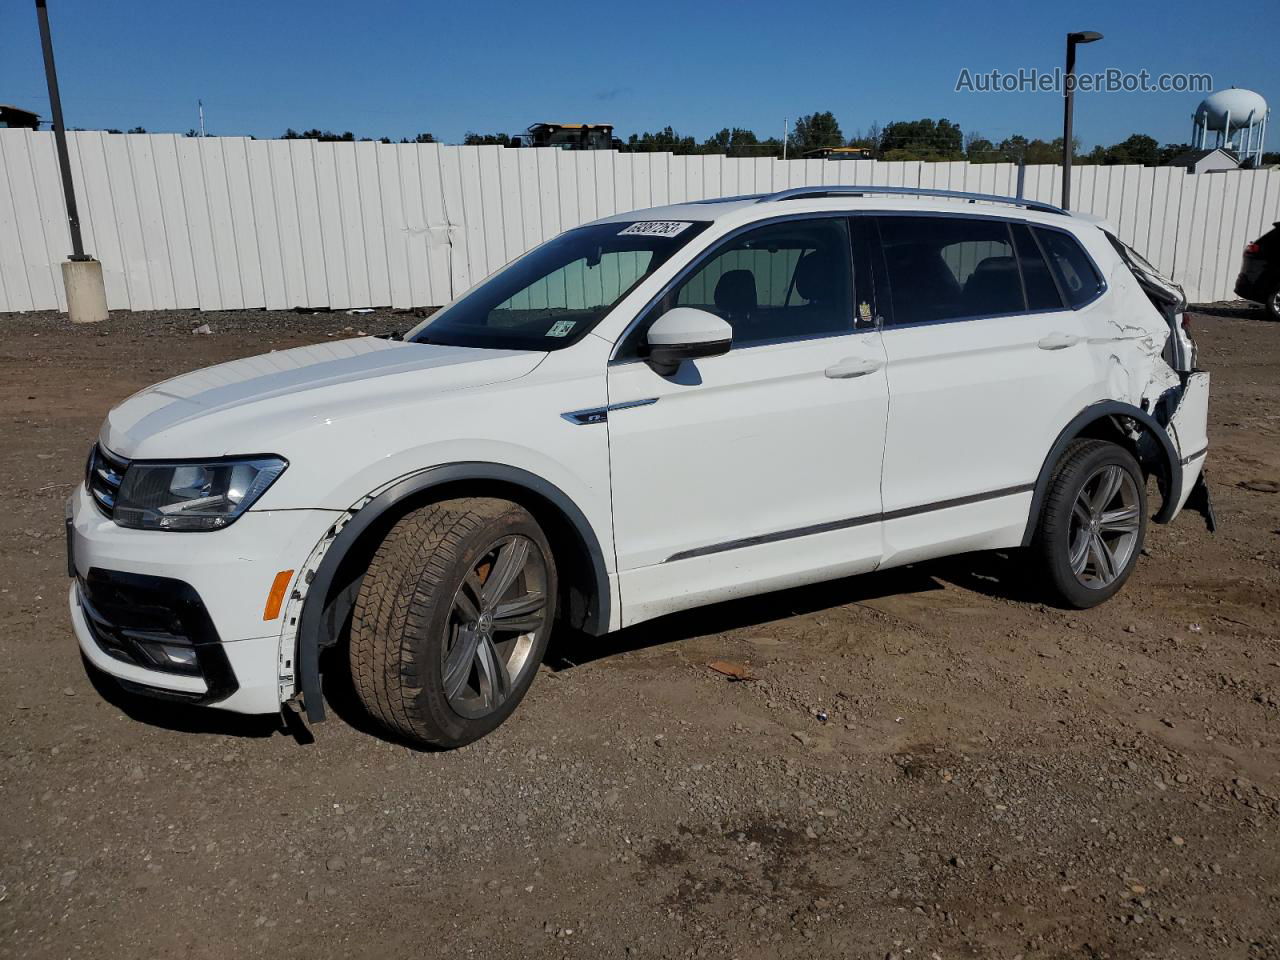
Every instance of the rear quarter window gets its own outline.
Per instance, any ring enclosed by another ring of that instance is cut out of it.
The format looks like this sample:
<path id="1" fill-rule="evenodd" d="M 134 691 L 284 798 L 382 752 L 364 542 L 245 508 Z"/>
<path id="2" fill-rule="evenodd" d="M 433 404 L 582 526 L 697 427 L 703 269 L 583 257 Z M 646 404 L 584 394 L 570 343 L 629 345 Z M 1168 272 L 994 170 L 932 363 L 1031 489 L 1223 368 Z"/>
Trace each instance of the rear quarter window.
<path id="1" fill-rule="evenodd" d="M 1080 307 L 1096 298 L 1103 288 L 1103 280 L 1079 242 L 1069 234 L 1058 230 L 1035 228 L 1035 233 L 1039 240 L 1063 295 L 1070 307 Z"/>
<path id="2" fill-rule="evenodd" d="M 1032 312 L 1056 310 L 1064 306 L 1056 283 L 1041 249 L 1034 239 L 1027 224 L 1011 224 L 1010 229 L 1014 239 L 1028 304 L 1028 310 Z"/>

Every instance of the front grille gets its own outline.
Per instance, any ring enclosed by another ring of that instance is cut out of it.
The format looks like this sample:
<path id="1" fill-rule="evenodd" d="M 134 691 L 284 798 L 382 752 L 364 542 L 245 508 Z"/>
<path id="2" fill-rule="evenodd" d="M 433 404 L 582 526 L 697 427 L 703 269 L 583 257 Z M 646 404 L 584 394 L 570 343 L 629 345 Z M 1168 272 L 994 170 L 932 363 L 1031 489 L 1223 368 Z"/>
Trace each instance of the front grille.
<path id="1" fill-rule="evenodd" d="M 86 469 L 86 487 L 100 511 L 108 517 L 112 517 L 118 493 L 130 462 L 112 454 L 99 444 L 95 443 L 91 450 Z"/>

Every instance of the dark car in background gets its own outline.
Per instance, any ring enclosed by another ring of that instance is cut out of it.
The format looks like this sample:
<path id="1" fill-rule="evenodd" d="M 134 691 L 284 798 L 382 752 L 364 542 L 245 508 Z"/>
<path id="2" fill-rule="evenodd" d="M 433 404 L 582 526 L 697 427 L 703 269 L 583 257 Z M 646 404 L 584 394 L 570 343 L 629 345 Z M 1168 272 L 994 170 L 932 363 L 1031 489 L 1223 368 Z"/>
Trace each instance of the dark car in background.
<path id="1" fill-rule="evenodd" d="M 1241 270 L 1235 285 L 1235 293 L 1240 297 L 1263 304 L 1272 320 L 1280 321 L 1280 221 L 1269 231 L 1245 247 Z"/>

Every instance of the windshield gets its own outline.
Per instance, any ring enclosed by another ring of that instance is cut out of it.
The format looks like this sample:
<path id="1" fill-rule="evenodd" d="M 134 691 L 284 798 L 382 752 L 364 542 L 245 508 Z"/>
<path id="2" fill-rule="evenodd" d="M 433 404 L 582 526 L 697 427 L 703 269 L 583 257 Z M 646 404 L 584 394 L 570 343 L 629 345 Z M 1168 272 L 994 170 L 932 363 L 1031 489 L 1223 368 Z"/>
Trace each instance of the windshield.
<path id="1" fill-rule="evenodd" d="M 555 350 L 572 344 L 596 326 L 627 293 L 708 226 L 708 222 L 666 221 L 602 223 L 569 230 L 517 259 L 411 332 L 407 339 L 413 342 L 498 349 Z"/>

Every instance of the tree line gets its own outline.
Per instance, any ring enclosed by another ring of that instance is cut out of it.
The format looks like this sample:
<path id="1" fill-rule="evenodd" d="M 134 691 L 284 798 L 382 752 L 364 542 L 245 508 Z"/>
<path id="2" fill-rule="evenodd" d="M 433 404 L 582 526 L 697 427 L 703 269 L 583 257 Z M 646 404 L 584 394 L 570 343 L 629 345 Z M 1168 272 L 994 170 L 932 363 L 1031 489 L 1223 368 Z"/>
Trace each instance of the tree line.
<path id="1" fill-rule="evenodd" d="M 979 132 L 965 134 L 959 125 L 946 119 L 927 118 L 876 125 L 846 137 L 832 111 L 821 111 L 798 117 L 786 140 L 786 156 L 793 158 L 822 155 L 834 148 L 853 148 L 866 158 L 893 161 L 967 161 L 975 163 L 1022 162 L 1029 164 L 1054 164 L 1062 162 L 1062 137 L 1046 140 L 1017 134 L 995 141 Z M 732 157 L 783 157 L 783 140 L 779 137 L 760 138 L 754 131 L 742 127 L 724 128 L 701 141 L 667 126 L 660 130 L 630 135 L 621 145 L 622 152 L 669 152 L 675 154 L 721 154 Z M 1151 136 L 1136 133 L 1114 144 L 1096 146 L 1082 153 L 1079 138 L 1074 138 L 1073 163 L 1105 165 L 1131 164 L 1162 165 L 1194 147 L 1186 143 L 1161 143 Z M 508 135 L 468 133 L 463 143 L 510 145 Z M 1264 154 L 1264 163 L 1280 162 L 1280 153 Z"/>
<path id="2" fill-rule="evenodd" d="M 896 121 L 845 135 L 832 111 L 820 111 L 798 117 L 786 138 L 785 157 L 825 156 L 833 148 L 852 148 L 855 156 L 892 161 L 968 161 L 973 163 L 1022 162 L 1029 164 L 1056 164 L 1062 160 L 1062 137 L 1047 140 L 1015 134 L 997 141 L 978 132 L 965 133 L 959 125 L 945 118 Z M 701 140 L 667 126 L 659 130 L 631 134 L 621 144 L 621 152 L 667 152 L 680 155 L 719 154 L 734 157 L 784 157 L 784 142 L 779 136 L 760 138 L 752 129 L 728 126 Z M 1082 152 L 1076 138 L 1073 163 L 1105 165 L 1129 164 L 1164 165 L 1193 146 L 1185 143 L 1161 143 L 1149 135 L 1134 133 L 1121 141 Z M 401 138 L 355 136 L 351 131 L 337 132 L 315 128 L 299 131 L 289 127 L 279 138 L 340 142 L 431 143 L 443 142 L 428 132 Z M 512 134 L 467 132 L 462 144 L 512 146 Z M 1263 163 L 1280 163 L 1280 153 L 1264 153 Z M 146 133 L 141 126 L 127 132 Z M 189 130 L 186 136 L 198 136 L 197 131 Z"/>
<path id="3" fill-rule="evenodd" d="M 834 148 L 855 148 L 865 158 L 892 161 L 915 161 L 1024 162 L 1032 165 L 1061 163 L 1063 142 L 1061 137 L 1047 140 L 1017 134 L 995 141 L 976 131 L 966 135 L 959 125 L 944 118 L 896 121 L 845 136 L 830 110 L 799 117 L 787 138 L 787 156 L 793 158 L 821 155 Z M 679 135 L 669 126 L 656 133 L 631 134 L 622 149 L 638 152 L 665 151 L 680 154 L 724 154 L 730 156 L 782 156 L 782 140 L 772 137 L 760 140 L 752 130 L 728 127 L 700 142 L 693 137 Z M 1074 142 L 1074 163 L 1102 165 L 1131 164 L 1161 165 L 1193 147 L 1185 143 L 1160 143 L 1153 137 L 1136 133 L 1113 145 L 1098 145 L 1082 153 L 1078 137 Z M 1269 163 L 1280 158 L 1280 154 L 1269 154 Z"/>

